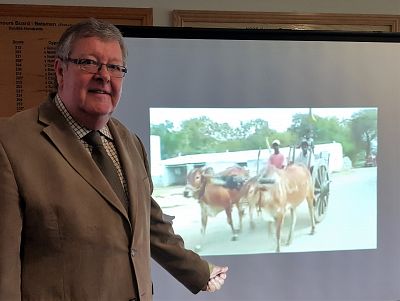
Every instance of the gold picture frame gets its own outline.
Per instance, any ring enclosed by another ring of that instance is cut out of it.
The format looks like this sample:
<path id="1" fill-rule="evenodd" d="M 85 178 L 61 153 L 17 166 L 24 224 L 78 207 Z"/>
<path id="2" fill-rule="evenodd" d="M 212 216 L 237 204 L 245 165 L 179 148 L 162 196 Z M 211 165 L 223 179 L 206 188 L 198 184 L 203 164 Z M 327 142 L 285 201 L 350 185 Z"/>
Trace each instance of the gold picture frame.
<path id="1" fill-rule="evenodd" d="M 11 17 L 41 17 L 69 19 L 83 19 L 91 17 L 102 19 L 112 22 L 115 22 L 116 25 L 149 26 L 153 25 L 153 15 L 152 8 L 137 8 L 115 7 L 74 6 L 39 5 L 0 4 L 0 5 L 0 18 Z"/>
<path id="2" fill-rule="evenodd" d="M 295 13 L 273 12 L 249 12 L 192 10 L 174 10 L 172 13 L 172 22 L 174 27 L 202 27 L 225 28 L 267 29 L 317 30 L 350 31 L 390 32 L 400 32 L 400 16 L 394 15 L 362 14 L 346 14 L 324 13 Z"/>

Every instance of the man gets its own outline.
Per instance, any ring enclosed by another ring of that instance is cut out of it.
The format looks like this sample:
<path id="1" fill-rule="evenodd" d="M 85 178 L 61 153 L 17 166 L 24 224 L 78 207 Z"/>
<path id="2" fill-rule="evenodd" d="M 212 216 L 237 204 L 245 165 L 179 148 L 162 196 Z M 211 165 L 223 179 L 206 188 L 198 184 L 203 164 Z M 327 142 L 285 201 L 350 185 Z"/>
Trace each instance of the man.
<path id="1" fill-rule="evenodd" d="M 307 139 L 303 139 L 300 145 L 301 151 L 295 160 L 295 163 L 302 164 L 309 168 L 311 173 L 312 173 L 312 170 L 315 163 L 315 160 L 314 155 L 309 144 L 309 142 Z"/>
<path id="2" fill-rule="evenodd" d="M 119 122 L 111 117 L 120 99 L 123 79 L 126 72 L 126 50 L 121 34 L 115 26 L 93 19 L 71 26 L 62 36 L 57 46 L 55 67 L 58 91 L 38 107 L 25 111 L 0 121 L 0 300 L 94 300 L 98 301 L 125 300 L 152 300 L 152 283 L 150 273 L 150 255 L 193 293 L 203 290 L 214 291 L 220 288 L 226 277 L 227 267 L 220 267 L 209 264 L 193 252 L 185 249 L 181 238 L 174 234 L 171 224 L 164 218 L 161 209 L 151 196 L 152 188 L 145 151 L 141 141 Z"/>
<path id="3" fill-rule="evenodd" d="M 272 148 L 274 149 L 274 153 L 270 155 L 269 159 L 268 160 L 268 165 L 272 165 L 279 169 L 283 169 L 286 165 L 286 161 L 284 156 L 282 153 L 281 154 L 279 149 L 280 145 L 280 141 L 278 140 L 274 140 L 272 143 Z"/>
<path id="4" fill-rule="evenodd" d="M 277 168 L 281 169 L 285 168 L 286 164 L 286 160 L 284 155 L 279 151 L 279 146 L 280 148 L 281 143 L 279 140 L 276 140 L 272 141 L 272 148 L 274 149 L 274 153 L 268 157 L 268 165 L 273 165 Z"/>

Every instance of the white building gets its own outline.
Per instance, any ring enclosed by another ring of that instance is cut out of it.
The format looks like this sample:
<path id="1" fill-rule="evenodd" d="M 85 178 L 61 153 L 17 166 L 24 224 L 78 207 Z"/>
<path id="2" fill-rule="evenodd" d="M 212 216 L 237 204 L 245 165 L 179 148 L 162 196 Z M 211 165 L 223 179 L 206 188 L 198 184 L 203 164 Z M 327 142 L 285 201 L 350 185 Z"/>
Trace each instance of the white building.
<path id="1" fill-rule="evenodd" d="M 267 161 L 270 155 L 273 151 L 268 149 L 252 150 L 232 152 L 226 151 L 227 152 L 179 156 L 172 158 L 161 160 L 161 155 L 160 140 L 158 136 L 151 136 L 150 143 L 151 152 L 150 153 L 152 179 L 156 186 L 182 185 L 186 184 L 186 176 L 189 171 L 196 167 L 201 167 L 207 165 L 212 167 L 216 173 L 236 164 L 248 168 L 251 176 L 256 175 L 258 171 L 265 167 Z M 334 142 L 332 143 L 315 145 L 314 152 L 316 158 L 325 157 L 329 162 L 328 167 L 330 172 L 334 172 L 341 171 L 343 167 L 343 149 L 340 143 Z M 290 147 L 284 147 L 279 150 L 288 158 L 289 157 Z M 295 149 L 296 154 L 302 150 Z"/>

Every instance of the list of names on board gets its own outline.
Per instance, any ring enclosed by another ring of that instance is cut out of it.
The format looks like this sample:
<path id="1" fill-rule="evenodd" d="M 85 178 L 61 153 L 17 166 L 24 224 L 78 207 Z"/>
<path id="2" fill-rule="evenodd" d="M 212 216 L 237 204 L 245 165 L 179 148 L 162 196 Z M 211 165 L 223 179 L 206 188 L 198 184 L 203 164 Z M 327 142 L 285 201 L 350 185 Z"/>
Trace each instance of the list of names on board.
<path id="1" fill-rule="evenodd" d="M 63 19 L 58 21 L 53 18 L 39 18 L 21 17 L 17 18 L 7 17 L 0 18 L 0 42 L 1 48 L 0 59 L 0 63 L 3 69 L 1 75 L 0 86 L 1 84 L 0 95 L 2 102 L 0 110 L 0 117 L 9 116 L 39 103 L 44 100 L 53 88 L 53 84 L 55 80 L 54 68 L 55 50 L 59 37 L 64 30 L 73 23 L 80 19 L 68 19 L 68 23 Z"/>

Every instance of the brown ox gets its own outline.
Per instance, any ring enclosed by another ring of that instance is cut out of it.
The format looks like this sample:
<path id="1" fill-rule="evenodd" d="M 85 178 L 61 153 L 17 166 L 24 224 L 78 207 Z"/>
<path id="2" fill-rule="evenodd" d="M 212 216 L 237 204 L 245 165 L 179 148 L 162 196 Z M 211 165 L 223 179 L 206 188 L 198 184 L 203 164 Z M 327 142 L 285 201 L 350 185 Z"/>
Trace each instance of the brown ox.
<path id="1" fill-rule="evenodd" d="M 288 237 L 287 244 L 291 243 L 296 220 L 295 208 L 306 199 L 307 201 L 311 223 L 311 234 L 314 234 L 315 229 L 314 212 L 314 189 L 311 175 L 308 169 L 302 165 L 293 164 L 282 170 L 278 169 L 271 165 L 260 177 L 255 177 L 249 180 L 243 188 L 243 192 L 249 204 L 249 211 L 251 226 L 254 226 L 252 216 L 252 212 L 255 207 L 266 210 L 275 220 L 276 247 L 276 251 L 280 253 L 280 244 L 281 230 L 285 216 L 289 210 L 291 214 L 291 223 Z"/>
<path id="2" fill-rule="evenodd" d="M 227 220 L 232 230 L 233 235 L 232 240 L 236 240 L 238 235 L 237 233 L 241 230 L 242 222 L 243 210 L 241 209 L 239 201 L 241 197 L 241 189 L 248 176 L 248 171 L 240 166 L 233 166 L 218 174 L 214 174 L 212 167 L 193 168 L 187 176 L 187 183 L 184 194 L 187 198 L 191 195 L 198 200 L 201 207 L 201 219 L 202 225 L 201 232 L 204 236 L 206 230 L 207 222 L 209 216 L 213 217 L 223 210 L 225 210 L 227 216 Z M 239 218 L 239 231 L 234 228 L 232 217 L 232 209 L 234 205 L 237 207 Z"/>

